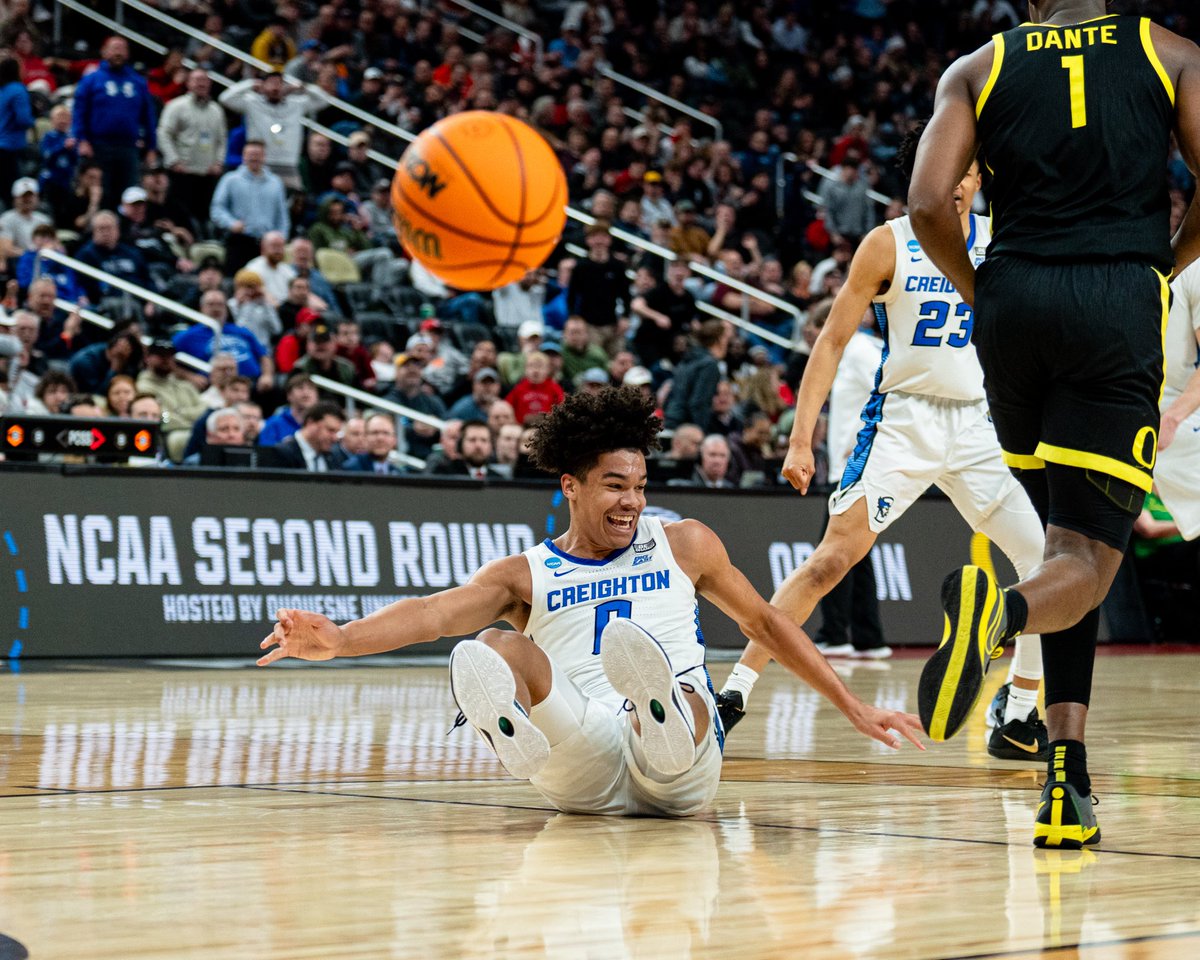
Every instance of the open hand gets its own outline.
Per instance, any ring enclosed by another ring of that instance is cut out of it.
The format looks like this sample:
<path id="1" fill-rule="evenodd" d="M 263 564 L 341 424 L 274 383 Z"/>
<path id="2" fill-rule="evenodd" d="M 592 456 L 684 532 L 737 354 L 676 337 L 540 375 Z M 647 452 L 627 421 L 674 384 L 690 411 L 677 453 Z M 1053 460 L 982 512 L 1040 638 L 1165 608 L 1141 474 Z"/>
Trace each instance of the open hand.
<path id="1" fill-rule="evenodd" d="M 277 613 L 277 621 L 272 632 L 260 644 L 260 648 L 270 651 L 256 661 L 259 666 L 265 666 L 285 657 L 314 661 L 329 660 L 336 656 L 341 646 L 342 635 L 341 628 L 323 615 L 301 610 L 279 609 Z"/>
<path id="2" fill-rule="evenodd" d="M 894 749 L 898 749 L 902 744 L 893 731 L 897 732 L 920 749 L 926 749 L 917 736 L 925 731 L 917 715 L 896 711 L 890 711 L 863 704 L 861 710 L 849 719 L 859 732 Z"/>

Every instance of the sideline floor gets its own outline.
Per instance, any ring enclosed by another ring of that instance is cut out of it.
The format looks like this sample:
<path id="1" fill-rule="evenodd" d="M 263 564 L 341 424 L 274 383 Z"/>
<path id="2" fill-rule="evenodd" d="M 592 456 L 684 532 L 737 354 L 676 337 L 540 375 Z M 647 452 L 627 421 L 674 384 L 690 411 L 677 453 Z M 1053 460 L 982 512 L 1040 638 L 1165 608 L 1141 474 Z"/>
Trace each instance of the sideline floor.
<path id="1" fill-rule="evenodd" d="M 1104 841 L 1097 852 L 1036 852 L 1029 842 L 1041 768 L 989 760 L 980 710 L 961 736 L 947 744 L 893 753 L 858 736 L 832 709 L 773 665 L 756 690 L 751 714 L 729 738 L 722 786 L 712 811 L 688 821 L 598 819 L 554 814 L 530 787 L 507 778 L 469 727 L 448 732 L 454 713 L 444 666 L 210 670 L 97 664 L 0 676 L 0 960 L 23 956 L 80 960 L 147 958 L 655 958 L 1076 958 L 1200 958 L 1200 758 L 1195 748 L 1196 654 L 1101 657 L 1088 743 Z M 912 710 L 920 659 L 844 666 L 850 686 L 868 701 Z M 985 697 L 1002 681 L 1003 663 L 991 675 Z"/>

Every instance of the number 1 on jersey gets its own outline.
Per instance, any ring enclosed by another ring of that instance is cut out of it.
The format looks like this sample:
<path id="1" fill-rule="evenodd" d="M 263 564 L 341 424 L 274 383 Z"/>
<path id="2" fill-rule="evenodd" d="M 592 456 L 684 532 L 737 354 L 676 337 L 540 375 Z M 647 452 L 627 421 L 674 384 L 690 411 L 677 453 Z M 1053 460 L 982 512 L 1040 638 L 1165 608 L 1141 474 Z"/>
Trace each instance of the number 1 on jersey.
<path id="1" fill-rule="evenodd" d="M 1062 68 L 1068 71 L 1069 75 L 1072 129 L 1087 126 L 1086 98 L 1085 92 L 1084 59 L 1082 55 L 1062 56 L 1061 61 Z"/>
<path id="2" fill-rule="evenodd" d="M 601 636 L 604 629 L 612 618 L 631 619 L 632 602 L 625 600 L 611 600 L 596 606 L 595 611 L 595 619 L 593 655 L 599 655 L 601 644 Z"/>

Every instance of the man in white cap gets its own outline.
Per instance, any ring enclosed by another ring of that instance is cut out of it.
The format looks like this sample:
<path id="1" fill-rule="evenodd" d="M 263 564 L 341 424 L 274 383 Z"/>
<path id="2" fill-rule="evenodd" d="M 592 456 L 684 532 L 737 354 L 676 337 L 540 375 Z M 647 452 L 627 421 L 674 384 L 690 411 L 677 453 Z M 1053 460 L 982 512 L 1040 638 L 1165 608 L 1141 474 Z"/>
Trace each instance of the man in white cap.
<path id="1" fill-rule="evenodd" d="M 179 256 L 169 233 L 149 220 L 147 213 L 148 194 L 141 186 L 130 186 L 122 192 L 120 209 L 120 229 L 122 242 L 138 249 L 148 265 L 161 264 L 185 274 L 192 270 L 193 264 L 185 258 Z"/>
<path id="2" fill-rule="evenodd" d="M 517 331 L 519 350 L 515 352 L 505 352 L 500 354 L 498 360 L 498 368 L 505 383 L 512 386 L 523 378 L 527 354 L 540 350 L 545 332 L 543 324 L 536 320 L 528 320 L 521 323 Z"/>
<path id="3" fill-rule="evenodd" d="M 33 231 L 39 225 L 52 223 L 51 219 L 37 209 L 40 197 L 37 180 L 29 177 L 17 178 L 12 187 L 13 207 L 0 216 L 0 253 L 7 259 L 19 258 L 26 250 L 33 248 Z"/>

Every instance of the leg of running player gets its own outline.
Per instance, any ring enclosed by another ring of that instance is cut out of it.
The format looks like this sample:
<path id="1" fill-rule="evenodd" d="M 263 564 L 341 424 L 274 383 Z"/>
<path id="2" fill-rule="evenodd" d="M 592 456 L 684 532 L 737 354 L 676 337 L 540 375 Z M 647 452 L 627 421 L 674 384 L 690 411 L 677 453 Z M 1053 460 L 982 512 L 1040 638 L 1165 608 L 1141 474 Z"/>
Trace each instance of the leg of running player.
<path id="1" fill-rule="evenodd" d="M 792 572 L 771 598 L 771 604 L 779 609 L 798 625 L 803 625 L 810 617 L 822 597 L 841 581 L 856 563 L 869 553 L 877 537 L 869 526 L 866 498 L 860 498 L 846 512 L 830 517 L 826 533 L 812 555 L 803 565 Z M 771 660 L 770 653 L 752 641 L 746 648 L 718 696 L 727 700 L 730 694 L 741 694 L 741 703 L 738 709 L 743 711 L 759 674 Z"/>
<path id="2" fill-rule="evenodd" d="M 1008 759 L 1032 759 L 1008 752 L 1007 744 L 1019 740 L 1025 751 L 1043 732 L 1040 728 L 1024 729 L 1036 703 L 1043 674 L 1040 637 L 1035 634 L 1022 634 L 1015 640 L 1015 650 L 1006 685 L 1008 689 L 995 724 L 1001 734 L 994 734 L 989 743 L 989 753 L 1001 748 Z M 996 544 L 1014 566 L 1019 579 L 1027 578 L 1042 561 L 1045 542 L 1044 530 L 1024 491 L 1014 485 L 1007 496 L 988 517 L 976 526 L 977 532 Z M 1004 732 L 1004 728 L 1014 723 L 1020 728 Z M 1006 744 L 1004 735 L 1010 737 Z"/>

